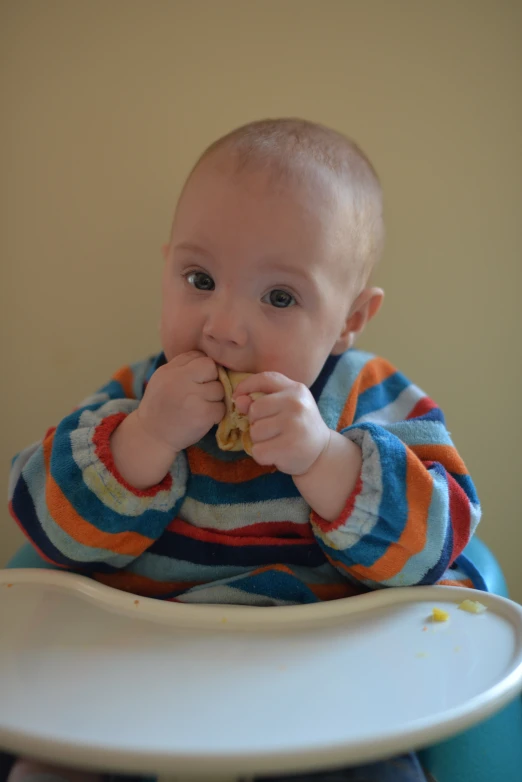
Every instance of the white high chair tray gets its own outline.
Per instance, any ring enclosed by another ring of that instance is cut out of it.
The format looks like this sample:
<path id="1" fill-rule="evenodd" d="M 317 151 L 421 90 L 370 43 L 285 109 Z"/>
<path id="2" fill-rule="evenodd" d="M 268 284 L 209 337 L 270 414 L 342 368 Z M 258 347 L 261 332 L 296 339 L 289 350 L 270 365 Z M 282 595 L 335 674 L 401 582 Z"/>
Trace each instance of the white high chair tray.
<path id="1" fill-rule="evenodd" d="M 383 590 L 357 597 L 304 606 L 269 608 L 176 604 L 136 596 L 107 587 L 81 576 L 50 570 L 0 570 L 0 748 L 74 766 L 133 772 L 211 776 L 304 770 L 356 764 L 436 742 L 489 716 L 522 690 L 522 607 L 506 599 L 464 588 L 424 587 Z M 489 609 L 481 615 L 468 614 L 457 607 L 465 598 L 480 600 Z M 434 606 L 449 612 L 449 621 L 437 624 L 429 619 Z"/>

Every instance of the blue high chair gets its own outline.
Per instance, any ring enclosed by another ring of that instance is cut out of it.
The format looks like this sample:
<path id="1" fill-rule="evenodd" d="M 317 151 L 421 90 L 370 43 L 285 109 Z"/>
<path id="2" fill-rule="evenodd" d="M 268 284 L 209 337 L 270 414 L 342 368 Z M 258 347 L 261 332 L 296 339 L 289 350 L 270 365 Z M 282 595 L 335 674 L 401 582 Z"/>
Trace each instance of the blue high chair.
<path id="1" fill-rule="evenodd" d="M 518 697 L 495 715 L 473 728 L 418 753 L 423 766 L 436 782 L 522 782 L 522 699 Z M 464 552 L 479 569 L 483 576 L 489 592 L 508 598 L 507 585 L 498 563 L 492 553 L 480 539 L 474 538 Z M 7 568 L 42 568 L 53 569 L 53 566 L 41 559 L 30 544 L 25 544 L 8 563 Z M 2 782 L 2 753 L 0 748 L 0 782 Z M 7 769 L 9 764 L 4 753 L 3 768 Z"/>

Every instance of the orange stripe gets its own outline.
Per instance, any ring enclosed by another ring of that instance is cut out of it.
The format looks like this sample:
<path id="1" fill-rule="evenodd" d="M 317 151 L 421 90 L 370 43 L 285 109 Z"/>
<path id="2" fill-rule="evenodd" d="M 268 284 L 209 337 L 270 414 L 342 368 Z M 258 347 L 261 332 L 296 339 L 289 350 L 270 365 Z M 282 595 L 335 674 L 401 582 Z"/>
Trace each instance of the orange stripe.
<path id="1" fill-rule="evenodd" d="M 347 581 L 342 583 L 326 584 L 307 583 L 306 585 L 320 601 L 326 601 L 354 596 L 361 593 L 361 589 L 353 585 Z"/>
<path id="2" fill-rule="evenodd" d="M 475 588 L 475 586 L 470 579 L 457 580 L 451 579 L 443 579 L 439 581 L 438 580 L 437 585 L 443 585 L 463 587 L 470 588 Z"/>
<path id="3" fill-rule="evenodd" d="M 269 474 L 276 472 L 275 466 L 263 466 L 259 465 L 251 458 L 247 456 L 243 459 L 233 462 L 222 462 L 211 456 L 196 446 L 193 446 L 187 449 L 187 455 L 190 469 L 192 474 L 206 476 L 215 480 L 230 483 L 239 483 L 257 478 L 262 475 Z"/>
<path id="4" fill-rule="evenodd" d="M 182 592 L 206 582 L 193 581 L 195 582 L 159 582 L 141 575 L 122 571 L 110 574 L 102 573 L 95 573 L 93 578 L 97 581 L 117 589 L 139 595 L 150 597 L 154 597 L 166 595 L 173 592 Z"/>
<path id="5" fill-rule="evenodd" d="M 371 579 L 376 582 L 387 580 L 397 575 L 412 556 L 422 550 L 425 545 L 427 532 L 427 520 L 432 491 L 432 480 L 431 476 L 410 451 L 406 448 L 407 466 L 406 472 L 408 516 L 404 529 L 398 541 L 392 542 L 382 556 L 371 567 L 359 566 L 344 567 L 341 563 L 334 563 L 337 567 L 341 567 L 359 578 Z"/>
<path id="6" fill-rule="evenodd" d="M 390 363 L 379 357 L 376 357 L 363 366 L 360 373 L 352 387 L 338 422 L 337 429 L 338 431 L 349 426 L 353 423 L 354 417 L 359 396 L 370 388 L 382 382 L 395 373 L 397 371 Z"/>
<path id="7" fill-rule="evenodd" d="M 380 357 L 376 357 L 364 365 L 361 371 L 358 392 L 360 395 L 372 387 L 381 383 L 397 371 L 389 362 Z"/>
<path id="8" fill-rule="evenodd" d="M 50 463 L 54 432 L 43 441 L 43 448 L 47 478 L 46 483 L 46 502 L 49 513 L 55 522 L 76 541 L 85 546 L 104 549 L 123 555 L 138 556 L 150 546 L 153 540 L 138 533 L 129 531 L 118 533 L 105 532 L 98 529 L 79 515 L 62 491 L 50 473 Z"/>
<path id="9" fill-rule="evenodd" d="M 132 370 L 129 366 L 125 366 L 116 372 L 112 379 L 120 383 L 124 391 L 126 398 L 132 399 L 136 398 L 134 393 L 133 384 L 134 376 Z"/>
<path id="10" fill-rule="evenodd" d="M 356 382 L 351 389 L 349 395 L 339 419 L 337 426 L 337 431 L 341 431 L 343 429 L 352 425 L 359 395 L 357 384 Z"/>
<path id="11" fill-rule="evenodd" d="M 448 471 L 458 474 L 467 475 L 468 473 L 466 467 L 455 448 L 451 445 L 444 445 L 428 444 L 426 445 L 418 445 L 410 446 L 411 450 L 423 461 L 432 461 L 441 463 Z"/>

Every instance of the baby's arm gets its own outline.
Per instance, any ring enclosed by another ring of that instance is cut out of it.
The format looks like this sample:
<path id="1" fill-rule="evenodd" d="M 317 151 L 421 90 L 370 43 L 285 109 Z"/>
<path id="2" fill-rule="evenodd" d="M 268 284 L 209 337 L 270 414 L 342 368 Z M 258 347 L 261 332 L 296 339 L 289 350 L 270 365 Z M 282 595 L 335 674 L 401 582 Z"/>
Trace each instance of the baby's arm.
<path id="1" fill-rule="evenodd" d="M 135 487 L 121 475 L 114 461 L 110 445 L 111 437 L 118 427 L 137 410 L 143 382 L 151 366 L 150 362 L 143 362 L 123 369 L 105 386 L 62 420 L 58 426 L 49 430 L 42 441 L 25 449 L 13 461 L 10 479 L 9 496 L 11 513 L 29 539 L 45 558 L 60 566 L 91 571 L 125 567 L 154 543 L 175 514 L 184 497 L 187 473 L 186 459 L 182 453 L 167 468 L 159 481 L 145 491 Z"/>
<path id="2" fill-rule="evenodd" d="M 431 584 L 439 580 L 468 543 L 480 519 L 480 507 L 473 483 L 451 440 L 441 411 L 424 393 L 381 359 L 373 359 L 363 369 L 347 402 L 339 424 L 340 434 L 360 449 L 362 459 L 360 472 L 353 490 L 336 518 L 324 516 L 312 502 L 311 522 L 315 534 L 327 557 L 339 570 L 371 587 Z M 324 473 L 337 470 L 333 453 L 331 463 L 323 465 Z M 350 469 L 347 476 L 349 485 L 354 479 Z"/>

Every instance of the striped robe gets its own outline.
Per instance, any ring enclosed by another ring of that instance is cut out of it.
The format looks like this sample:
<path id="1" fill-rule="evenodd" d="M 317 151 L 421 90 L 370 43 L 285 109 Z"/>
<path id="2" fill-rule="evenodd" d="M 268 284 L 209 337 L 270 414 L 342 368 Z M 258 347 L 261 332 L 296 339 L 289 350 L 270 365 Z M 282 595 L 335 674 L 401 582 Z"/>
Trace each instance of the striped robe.
<path id="1" fill-rule="evenodd" d="M 140 595 L 185 602 L 266 605 L 300 604 L 339 598 L 382 587 L 456 583 L 485 589 L 484 581 L 468 559 L 461 554 L 480 520 L 480 507 L 475 488 L 445 426 L 443 414 L 436 404 L 386 360 L 352 348 L 341 356 L 329 356 L 311 390 L 325 423 L 361 447 L 362 469 L 356 485 L 338 519 L 328 522 L 317 515 L 301 497 L 291 477 L 271 467 L 259 466 L 246 454 L 219 451 L 215 439 L 215 427 L 197 444 L 180 453 L 159 485 L 140 491 L 125 482 L 113 462 L 108 438 L 125 416 L 136 409 L 153 372 L 166 361 L 163 354 L 118 370 L 112 380 L 13 460 L 9 492 L 10 512 L 41 556 L 60 567 L 84 574 L 102 583 Z"/>

